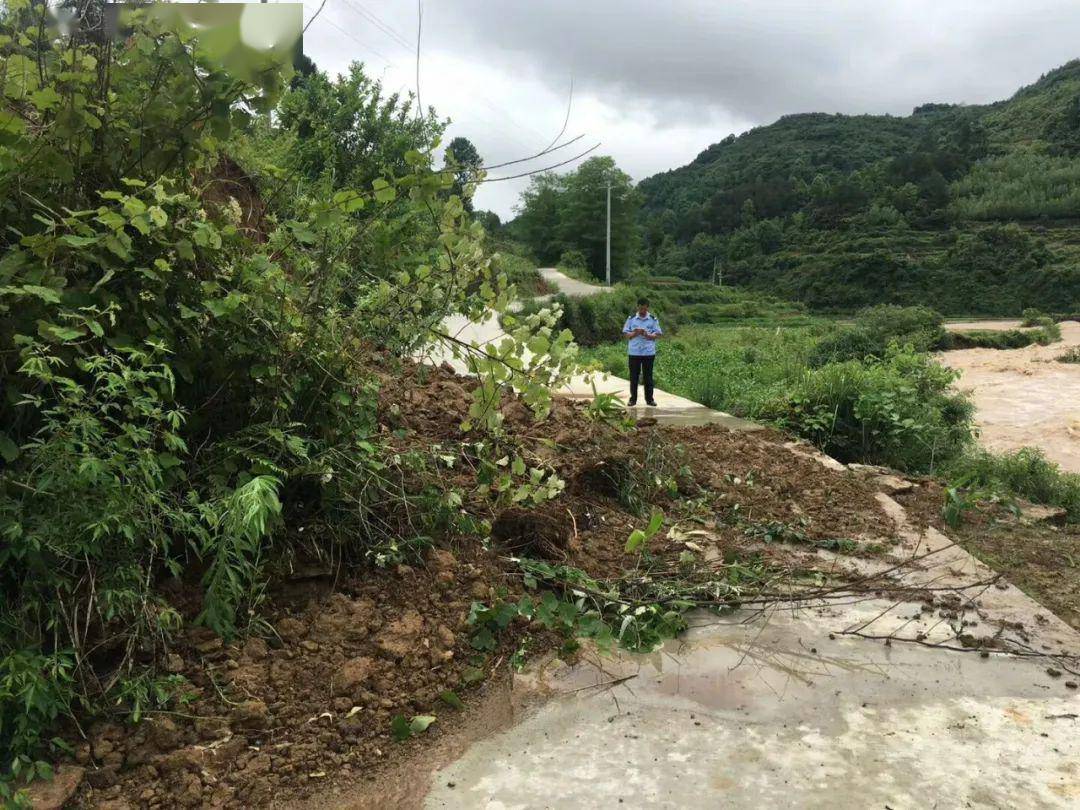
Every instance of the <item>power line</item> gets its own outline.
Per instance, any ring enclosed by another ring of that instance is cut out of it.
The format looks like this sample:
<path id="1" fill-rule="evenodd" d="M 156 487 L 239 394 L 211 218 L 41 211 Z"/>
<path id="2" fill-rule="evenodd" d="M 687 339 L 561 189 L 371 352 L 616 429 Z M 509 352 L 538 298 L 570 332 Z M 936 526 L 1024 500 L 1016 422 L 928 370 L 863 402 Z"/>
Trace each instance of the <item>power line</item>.
<path id="1" fill-rule="evenodd" d="M 512 175 L 492 178 L 484 178 L 475 182 L 478 184 L 510 180 L 544 173 L 566 165 L 575 161 L 594 151 L 601 146 L 600 141 L 593 146 L 586 150 L 564 161 L 543 168 Z"/>
<path id="2" fill-rule="evenodd" d="M 480 102 L 511 124 L 513 131 L 507 129 L 494 121 L 487 122 L 519 145 L 528 149 L 525 143 L 518 138 L 518 133 L 529 134 L 541 140 L 545 137 L 530 126 L 521 124 L 502 107 L 483 94 L 474 90 L 471 95 L 473 99 Z M 411 54 L 415 48 L 398 31 L 356 0 L 342 0 L 343 4 L 394 42 Z M 549 152 L 578 140 L 580 136 L 559 147 L 554 146 L 562 137 L 568 127 L 573 97 L 573 78 L 570 87 L 566 113 L 562 127 L 554 140 L 548 146 L 532 157 L 508 161 L 502 165 L 511 165 L 535 159 Z M 417 115 L 422 114 L 422 104 L 420 98 L 420 66 L 423 13 L 422 0 L 417 1 L 417 37 L 415 46 L 416 62 L 415 76 L 416 84 Z M 396 62 L 384 53 L 364 42 L 328 17 L 323 17 L 324 21 L 368 51 L 382 59 L 389 68 L 401 68 Z M 570 159 L 545 168 L 505 177 L 488 178 L 483 182 L 495 182 L 523 177 L 557 168 L 577 160 L 599 147 L 599 143 L 588 150 Z M 478 110 L 474 107 L 471 115 L 482 120 L 486 117 L 478 115 Z M 308 21 L 309 26 L 321 15 L 317 12 Z"/>
<path id="3" fill-rule="evenodd" d="M 563 125 L 556 137 L 552 141 L 546 149 L 550 149 L 561 139 L 566 130 L 569 123 L 571 112 L 573 96 L 573 89 L 574 85 L 573 78 L 571 75 L 566 114 Z"/>
<path id="4" fill-rule="evenodd" d="M 381 18 L 364 3 L 359 0 L 356 0 L 356 4 L 367 11 L 370 16 L 384 24 L 386 28 L 398 38 L 404 41 L 407 46 L 411 45 L 407 38 L 389 23 L 386 22 Z"/>
<path id="5" fill-rule="evenodd" d="M 355 3 L 350 0 L 342 0 L 342 2 L 364 17 L 378 28 L 383 33 L 411 54 L 413 49 L 413 45 L 394 29 L 375 14 L 362 5 Z"/>
<path id="6" fill-rule="evenodd" d="M 305 33 L 315 20 L 319 17 L 326 5 L 327 0 L 322 0 L 322 1 L 314 15 L 310 17 L 307 23 L 303 27 L 301 34 Z"/>
<path id="7" fill-rule="evenodd" d="M 340 32 L 348 37 L 358 44 L 385 61 L 389 66 L 394 67 L 395 65 L 391 59 L 379 50 L 363 42 L 350 32 L 346 30 L 329 18 L 324 18 L 324 21 L 328 23 Z"/>

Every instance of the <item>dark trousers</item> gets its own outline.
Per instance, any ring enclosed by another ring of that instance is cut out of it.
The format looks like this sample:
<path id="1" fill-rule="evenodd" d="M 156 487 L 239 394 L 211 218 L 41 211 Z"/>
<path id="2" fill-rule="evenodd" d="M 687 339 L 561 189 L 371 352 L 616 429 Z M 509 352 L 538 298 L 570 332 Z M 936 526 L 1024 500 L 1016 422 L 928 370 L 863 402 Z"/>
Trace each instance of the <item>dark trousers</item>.
<path id="1" fill-rule="evenodd" d="M 630 402 L 637 402 L 639 377 L 643 377 L 646 402 L 652 402 L 654 395 L 654 384 L 653 371 L 655 356 L 642 356 L 630 355 L 628 358 L 629 362 L 630 384 Z"/>

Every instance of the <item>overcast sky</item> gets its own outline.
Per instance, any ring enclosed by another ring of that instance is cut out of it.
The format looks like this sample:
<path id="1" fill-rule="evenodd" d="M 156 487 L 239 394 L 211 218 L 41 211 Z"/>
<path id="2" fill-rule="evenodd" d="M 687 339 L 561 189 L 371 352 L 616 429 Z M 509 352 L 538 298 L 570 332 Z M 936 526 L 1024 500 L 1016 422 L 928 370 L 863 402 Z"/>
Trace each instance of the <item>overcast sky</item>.
<path id="1" fill-rule="evenodd" d="M 571 80 L 575 88 L 566 138 L 585 133 L 579 144 L 514 170 L 541 167 L 572 156 L 577 145 L 602 143 L 596 154 L 609 154 L 636 180 L 686 163 L 713 142 L 789 113 L 808 111 L 905 114 L 924 102 L 982 103 L 1006 98 L 1050 69 L 1080 55 L 1080 2 L 1074 0 L 637 0 L 422 0 L 420 99 L 453 121 L 445 140 L 461 134 L 473 140 L 488 165 L 534 154 L 548 145 L 563 126 Z M 343 71 L 351 60 L 363 61 L 389 90 L 416 90 L 417 3 L 413 0 L 330 0 L 305 36 L 305 51 L 331 75 Z M 526 180 L 484 184 L 475 203 L 508 218 Z M 315 12 L 319 0 L 306 0 L 305 21 Z"/>

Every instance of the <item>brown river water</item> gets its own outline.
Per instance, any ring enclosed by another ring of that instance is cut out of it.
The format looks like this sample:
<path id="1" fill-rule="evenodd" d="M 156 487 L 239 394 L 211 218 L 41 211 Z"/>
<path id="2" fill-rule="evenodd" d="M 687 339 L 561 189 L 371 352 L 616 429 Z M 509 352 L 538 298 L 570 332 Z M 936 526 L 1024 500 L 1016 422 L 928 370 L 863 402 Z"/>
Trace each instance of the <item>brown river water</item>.
<path id="1" fill-rule="evenodd" d="M 1046 346 L 1035 345 L 1013 350 L 973 349 L 946 352 L 941 355 L 942 362 L 962 373 L 956 387 L 970 392 L 977 411 L 976 417 L 982 445 L 993 451 L 1011 451 L 1026 446 L 1037 446 L 1064 469 L 1080 473 L 1080 363 L 1060 363 L 1056 359 L 1072 347 L 1080 346 L 1080 323 L 1072 320 L 1061 323 L 1062 341 Z M 949 329 L 1008 329 L 1020 325 L 1016 320 L 947 324 Z"/>

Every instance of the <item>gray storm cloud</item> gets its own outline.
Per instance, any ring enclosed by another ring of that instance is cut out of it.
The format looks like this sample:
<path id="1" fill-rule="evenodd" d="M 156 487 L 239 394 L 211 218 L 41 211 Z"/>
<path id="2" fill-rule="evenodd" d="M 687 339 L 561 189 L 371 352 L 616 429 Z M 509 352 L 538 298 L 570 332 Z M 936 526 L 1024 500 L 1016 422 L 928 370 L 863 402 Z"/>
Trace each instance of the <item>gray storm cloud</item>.
<path id="1" fill-rule="evenodd" d="M 515 159 L 544 144 L 559 130 L 571 76 L 575 89 L 570 134 L 586 131 L 636 179 L 686 163 L 704 148 L 728 135 L 794 112 L 888 113 L 903 115 L 924 102 L 983 103 L 1009 97 L 1019 87 L 1080 54 L 1080 1 L 1067 0 L 675 0 L 659 3 L 642 0 L 498 0 L 423 0 L 422 74 L 423 100 L 454 121 L 448 136 L 467 135 L 490 162 Z M 325 15 L 307 34 L 306 49 L 321 66 L 335 73 L 353 59 L 363 60 L 392 89 L 409 90 L 415 86 L 416 0 L 329 0 Z M 477 203 L 508 216 L 525 180 L 483 187 Z"/>
<path id="2" fill-rule="evenodd" d="M 655 105 L 681 121 L 699 114 L 703 106 L 765 123 L 785 113 L 801 111 L 907 113 L 913 105 L 927 101 L 984 102 L 1002 97 L 1080 52 L 1080 4 L 1072 0 L 941 0 L 798 2 L 787 0 L 677 0 L 661 3 L 632 0 L 589 2 L 560 1 L 491 3 L 481 0 L 446 0 L 424 7 L 433 24 L 444 25 L 454 42 L 502 69 L 526 70 L 561 87 L 569 72 L 583 91 L 606 94 L 630 103 Z"/>

